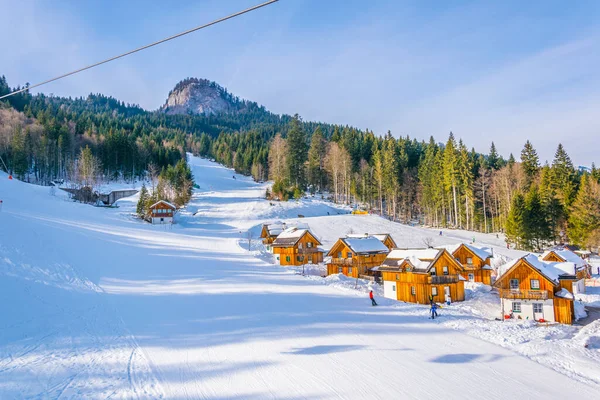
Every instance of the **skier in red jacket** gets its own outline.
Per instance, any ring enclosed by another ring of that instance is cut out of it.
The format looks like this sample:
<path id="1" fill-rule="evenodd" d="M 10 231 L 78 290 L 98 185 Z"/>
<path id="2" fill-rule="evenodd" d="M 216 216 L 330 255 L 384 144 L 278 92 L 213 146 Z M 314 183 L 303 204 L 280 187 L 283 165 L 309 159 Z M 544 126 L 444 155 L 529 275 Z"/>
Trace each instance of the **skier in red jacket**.
<path id="1" fill-rule="evenodd" d="M 374 297 L 372 289 L 369 294 L 369 298 L 370 298 L 372 302 L 372 306 L 376 306 L 378 305 L 375 300 Z"/>

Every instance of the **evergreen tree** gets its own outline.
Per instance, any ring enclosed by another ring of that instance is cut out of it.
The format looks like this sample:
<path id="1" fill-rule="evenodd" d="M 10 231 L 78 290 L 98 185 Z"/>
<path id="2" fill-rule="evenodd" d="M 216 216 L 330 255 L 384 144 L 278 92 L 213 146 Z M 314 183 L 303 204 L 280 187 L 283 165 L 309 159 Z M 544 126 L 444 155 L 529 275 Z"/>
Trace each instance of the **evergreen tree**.
<path id="1" fill-rule="evenodd" d="M 501 161 L 497 151 L 494 142 L 492 142 L 491 145 L 489 154 L 487 158 L 487 163 L 490 169 L 495 170 L 499 169 L 501 167 L 500 163 Z"/>
<path id="2" fill-rule="evenodd" d="M 521 161 L 524 173 L 525 173 L 526 179 L 525 185 L 527 189 L 532 184 L 536 177 L 539 169 L 539 158 L 536 151 L 528 139 L 521 153 Z"/>
<path id="3" fill-rule="evenodd" d="M 137 214 L 142 218 L 145 216 L 147 208 L 148 192 L 146 187 L 144 183 L 140 191 L 139 198 L 136 209 Z"/>
<path id="4" fill-rule="evenodd" d="M 457 187 L 459 183 L 459 179 L 458 156 L 456 148 L 456 144 L 453 133 L 451 131 L 443 153 L 443 180 L 446 191 L 450 193 L 454 212 L 453 225 L 457 226 L 459 222 L 458 209 L 458 198 Z"/>
<path id="5" fill-rule="evenodd" d="M 526 244 L 528 240 L 527 234 L 525 230 L 526 211 L 525 200 L 521 193 L 516 193 L 512 200 L 510 210 L 506 224 L 506 235 L 508 242 L 513 243 L 519 248 L 523 248 L 524 244 Z"/>
<path id="6" fill-rule="evenodd" d="M 317 127 L 312 136 L 309 150 L 308 151 L 308 183 L 310 186 L 312 193 L 323 190 L 324 180 L 324 161 L 326 153 L 326 143 L 323 136 L 321 128 Z"/>
<path id="7" fill-rule="evenodd" d="M 18 179 L 23 180 L 28 170 L 27 157 L 25 146 L 25 138 L 22 131 L 21 127 L 17 126 L 14 130 L 13 138 L 11 142 L 12 154 L 12 169 L 13 173 Z"/>
<path id="8" fill-rule="evenodd" d="M 544 243 L 548 241 L 550 233 L 547 220 L 538 189 L 536 185 L 532 185 L 525 200 L 525 207 L 526 211 L 523 222 L 524 240 L 525 249 L 529 250 L 532 249 L 538 251 L 543 248 Z"/>
<path id="9" fill-rule="evenodd" d="M 582 247 L 587 248 L 597 247 L 600 243 L 597 241 L 600 237 L 600 184 L 588 174 L 583 174 L 580 186 L 575 200 L 571 208 L 571 212 L 569 218 L 569 226 L 568 235 L 570 240 L 575 244 Z"/>
<path id="10" fill-rule="evenodd" d="M 305 164 L 307 157 L 307 149 L 306 136 L 301 125 L 300 117 L 296 114 L 291 120 L 287 136 L 287 148 L 288 152 L 287 156 L 288 174 L 288 178 L 290 183 L 297 187 L 304 189 L 306 184 L 305 175 Z"/>
<path id="11" fill-rule="evenodd" d="M 552 174 L 551 179 L 552 185 L 562 205 L 567 209 L 572 203 L 575 197 L 576 181 L 576 173 L 571 160 L 561 144 L 559 144 L 553 161 L 551 170 Z"/>

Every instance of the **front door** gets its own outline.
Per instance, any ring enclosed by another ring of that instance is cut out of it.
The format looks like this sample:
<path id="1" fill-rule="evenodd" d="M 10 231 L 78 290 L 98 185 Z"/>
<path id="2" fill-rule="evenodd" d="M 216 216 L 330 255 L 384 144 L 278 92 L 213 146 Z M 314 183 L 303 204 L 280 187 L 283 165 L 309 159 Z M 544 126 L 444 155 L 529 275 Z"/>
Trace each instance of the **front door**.
<path id="1" fill-rule="evenodd" d="M 450 302 L 451 304 L 451 299 L 450 288 L 449 286 L 445 286 L 444 289 L 445 298 L 445 302 L 449 304 Z"/>
<path id="2" fill-rule="evenodd" d="M 533 303 L 533 312 L 534 320 L 539 321 L 540 319 L 544 319 L 543 306 L 543 304 L 541 303 Z"/>
<path id="3" fill-rule="evenodd" d="M 468 276 L 468 278 L 469 282 L 473 282 L 475 281 L 474 276 L 474 274 L 473 273 L 469 273 Z"/>

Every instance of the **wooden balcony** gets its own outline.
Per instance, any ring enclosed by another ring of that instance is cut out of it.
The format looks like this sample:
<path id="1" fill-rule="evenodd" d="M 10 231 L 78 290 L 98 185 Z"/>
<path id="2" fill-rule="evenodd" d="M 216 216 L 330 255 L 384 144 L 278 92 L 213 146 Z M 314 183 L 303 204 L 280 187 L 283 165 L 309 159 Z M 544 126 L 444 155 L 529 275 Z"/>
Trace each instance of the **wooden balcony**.
<path id="1" fill-rule="evenodd" d="M 295 253 L 300 254 L 300 255 L 305 254 L 307 255 L 316 253 L 320 251 L 318 247 L 305 247 L 303 248 L 297 248 L 295 249 Z"/>
<path id="2" fill-rule="evenodd" d="M 430 276 L 428 279 L 428 283 L 431 284 L 444 284 L 455 283 L 459 281 L 459 275 L 455 274 L 457 275 L 438 275 Z"/>
<path id="3" fill-rule="evenodd" d="M 349 266 L 353 266 L 353 259 L 351 258 L 332 258 L 331 260 L 331 264 L 336 265 Z"/>
<path id="4" fill-rule="evenodd" d="M 548 292 L 545 290 L 531 290 L 509 289 L 499 289 L 499 295 L 501 298 L 512 299 L 523 299 L 544 300 L 548 299 Z"/>

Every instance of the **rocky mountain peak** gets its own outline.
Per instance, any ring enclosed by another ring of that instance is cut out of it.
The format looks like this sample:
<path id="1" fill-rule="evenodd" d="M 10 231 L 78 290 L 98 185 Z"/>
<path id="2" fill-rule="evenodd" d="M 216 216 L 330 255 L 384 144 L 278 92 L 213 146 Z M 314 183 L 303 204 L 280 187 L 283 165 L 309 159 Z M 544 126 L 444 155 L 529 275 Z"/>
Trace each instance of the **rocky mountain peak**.
<path id="1" fill-rule="evenodd" d="M 168 114 L 203 114 L 207 115 L 239 111 L 240 105 L 240 100 L 229 93 L 227 90 L 216 83 L 205 79 L 191 78 L 187 78 L 176 85 L 174 89 L 170 92 L 166 102 L 160 110 Z"/>

